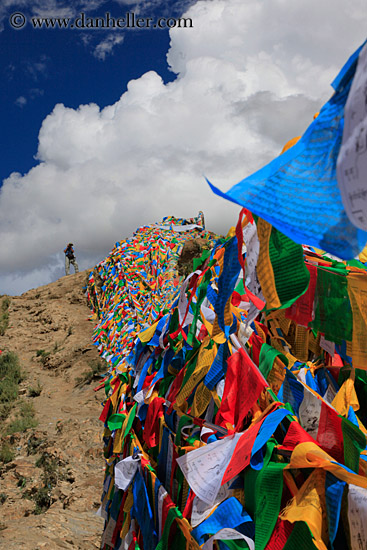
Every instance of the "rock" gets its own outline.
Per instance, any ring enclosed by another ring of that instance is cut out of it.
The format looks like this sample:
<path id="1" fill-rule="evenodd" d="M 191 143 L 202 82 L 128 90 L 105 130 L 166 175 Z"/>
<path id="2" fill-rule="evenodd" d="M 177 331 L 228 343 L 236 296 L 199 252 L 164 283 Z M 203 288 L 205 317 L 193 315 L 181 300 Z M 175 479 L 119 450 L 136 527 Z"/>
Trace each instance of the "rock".
<path id="1" fill-rule="evenodd" d="M 209 248 L 209 242 L 202 238 L 197 238 L 195 239 L 187 240 L 184 245 L 179 259 L 177 263 L 178 267 L 178 271 L 180 275 L 186 276 L 192 272 L 193 266 L 193 259 L 201 256 L 203 249 Z"/>
<path id="2" fill-rule="evenodd" d="M 23 478 L 30 478 L 35 474 L 35 470 L 36 468 L 34 462 L 30 459 L 29 459 L 22 457 L 17 457 L 13 462 L 14 466 L 15 464 L 14 470 L 15 474 L 18 479 Z"/>

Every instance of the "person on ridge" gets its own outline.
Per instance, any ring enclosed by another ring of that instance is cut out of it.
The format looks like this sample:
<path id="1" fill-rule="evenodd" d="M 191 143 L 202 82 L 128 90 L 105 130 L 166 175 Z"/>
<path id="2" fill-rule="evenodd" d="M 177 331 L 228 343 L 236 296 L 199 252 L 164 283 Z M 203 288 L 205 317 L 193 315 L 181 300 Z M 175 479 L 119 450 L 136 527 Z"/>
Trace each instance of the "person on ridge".
<path id="1" fill-rule="evenodd" d="M 64 250 L 65 256 L 65 271 L 66 275 L 70 275 L 70 265 L 71 263 L 74 267 L 75 273 L 79 272 L 78 264 L 77 264 L 75 256 L 73 247 L 73 243 L 69 243 Z"/>

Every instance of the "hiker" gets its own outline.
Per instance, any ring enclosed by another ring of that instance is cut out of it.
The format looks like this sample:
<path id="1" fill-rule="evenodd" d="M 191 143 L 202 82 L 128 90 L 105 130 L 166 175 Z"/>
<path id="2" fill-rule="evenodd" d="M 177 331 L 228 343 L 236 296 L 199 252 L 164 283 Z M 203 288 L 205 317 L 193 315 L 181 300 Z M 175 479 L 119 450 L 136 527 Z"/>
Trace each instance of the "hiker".
<path id="1" fill-rule="evenodd" d="M 65 271 L 66 275 L 70 275 L 70 265 L 71 263 L 74 267 L 75 273 L 78 273 L 79 271 L 78 265 L 75 258 L 73 246 L 73 243 L 69 243 L 65 249 L 64 248 L 65 258 Z"/>

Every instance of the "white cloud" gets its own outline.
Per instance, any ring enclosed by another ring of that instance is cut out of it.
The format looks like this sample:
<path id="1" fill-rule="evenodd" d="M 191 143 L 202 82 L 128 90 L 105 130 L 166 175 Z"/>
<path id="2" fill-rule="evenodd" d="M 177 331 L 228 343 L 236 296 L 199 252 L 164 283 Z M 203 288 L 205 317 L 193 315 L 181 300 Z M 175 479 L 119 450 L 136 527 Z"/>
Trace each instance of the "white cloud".
<path id="1" fill-rule="evenodd" d="M 107 55 L 111 54 L 115 46 L 122 43 L 124 40 L 124 35 L 115 33 L 109 33 L 106 38 L 99 43 L 94 49 L 93 54 L 98 60 L 104 61 Z"/>
<path id="2" fill-rule="evenodd" d="M 29 99 L 33 100 L 44 95 L 44 90 L 37 88 L 31 88 L 28 93 L 28 99 L 27 97 L 23 95 L 18 97 L 15 101 L 15 105 L 21 108 L 22 108 L 27 104 Z"/>
<path id="3" fill-rule="evenodd" d="M 143 11 L 146 15 L 148 11 L 159 9 L 159 14 L 162 16 L 169 16 L 173 17 L 181 13 L 191 5 L 195 4 L 195 0 L 115 0 L 117 4 L 132 10 L 136 13 L 143 13 Z"/>
<path id="4" fill-rule="evenodd" d="M 17 292 L 29 286 L 48 282 L 62 270 L 62 250 L 70 240 L 76 245 L 77 257 L 82 267 L 91 266 L 111 249 L 115 241 L 130 235 L 138 225 L 160 220 L 164 215 L 191 216 L 203 209 L 209 229 L 224 232 L 236 222 L 238 208 L 213 195 L 206 186 L 204 175 L 221 188 L 226 189 L 276 156 L 288 139 L 303 132 L 312 119 L 314 113 L 332 93 L 329 84 L 348 57 L 364 39 L 367 16 L 363 0 L 356 0 L 352 7 L 341 0 L 326 0 L 321 4 L 315 0 L 258 2 L 254 0 L 206 0 L 193 5 L 186 14 L 193 19 L 193 29 L 172 29 L 168 60 L 178 79 L 165 85 L 154 71 L 128 83 L 128 89 L 115 104 L 100 110 L 96 104 L 84 105 L 75 110 L 59 104 L 43 122 L 39 135 L 38 164 L 25 176 L 15 173 L 5 180 L 0 195 L 0 263 L 4 279 L 0 292 Z"/>
<path id="5" fill-rule="evenodd" d="M 26 97 L 22 96 L 19 96 L 15 101 L 15 105 L 16 105 L 21 108 L 22 108 L 27 104 L 27 100 Z"/>

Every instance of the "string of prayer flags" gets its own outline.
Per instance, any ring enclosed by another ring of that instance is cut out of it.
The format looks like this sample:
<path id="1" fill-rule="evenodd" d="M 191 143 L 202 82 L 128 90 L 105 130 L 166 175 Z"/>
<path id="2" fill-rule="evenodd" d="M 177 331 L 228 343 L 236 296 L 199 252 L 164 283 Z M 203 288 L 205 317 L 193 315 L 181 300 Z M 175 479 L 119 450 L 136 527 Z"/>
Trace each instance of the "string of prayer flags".
<path id="1" fill-rule="evenodd" d="M 367 383 L 365 294 L 367 290 L 367 270 L 360 261 L 341 261 L 320 250 L 295 243 L 269 220 L 242 210 L 237 224 L 224 239 L 218 239 L 199 224 L 173 218 L 138 229 L 132 238 L 116 244 L 109 257 L 99 263 L 89 277 L 88 296 L 95 321 L 94 343 L 110 368 L 100 387 L 106 389 L 103 404 L 105 475 L 99 513 L 105 520 L 101 550 L 142 549 L 156 550 L 240 549 L 283 550 L 303 548 L 358 550 L 366 542 L 365 517 L 367 497 Z M 178 275 L 177 260 L 185 240 L 198 236 L 207 238 L 209 247 L 195 263 L 195 271 L 184 279 Z"/>

